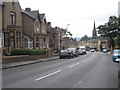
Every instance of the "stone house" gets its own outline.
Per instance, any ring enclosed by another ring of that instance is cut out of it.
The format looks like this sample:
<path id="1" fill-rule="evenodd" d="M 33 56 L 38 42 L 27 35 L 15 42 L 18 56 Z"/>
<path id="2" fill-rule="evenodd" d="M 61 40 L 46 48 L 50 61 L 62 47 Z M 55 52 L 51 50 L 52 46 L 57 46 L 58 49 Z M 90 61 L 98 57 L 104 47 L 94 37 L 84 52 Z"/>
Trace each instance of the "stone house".
<path id="1" fill-rule="evenodd" d="M 2 6 L 0 2 L 0 59 L 1 61 L 2 53 L 3 42 L 3 38 L 2 27 Z"/>
<path id="2" fill-rule="evenodd" d="M 28 49 L 26 48 L 30 49 L 33 49 L 33 45 L 34 45 L 36 44 L 33 44 L 34 38 L 34 26 L 35 18 L 24 10 L 22 10 L 22 24 L 23 28 L 22 26 L 23 32 L 23 38 L 22 36 L 23 40 L 23 48 Z M 28 24 L 28 22 L 29 22 L 29 23 Z M 34 47 L 35 47 L 36 46 L 34 46 Z"/>
<path id="3" fill-rule="evenodd" d="M 58 27 L 54 27 L 56 28 L 51 28 L 50 33 L 51 33 L 50 38 L 50 42 L 51 40 L 50 45 L 53 50 L 61 50 L 63 46 L 63 42 L 62 33 L 62 29 Z"/>
<path id="4" fill-rule="evenodd" d="M 22 45 L 26 48 L 32 48 L 32 47 L 35 49 L 48 49 L 49 47 L 49 39 L 48 28 L 48 24 L 46 19 L 45 14 L 39 14 L 39 11 L 38 10 L 34 11 L 30 11 L 32 10 L 30 8 L 26 8 L 26 9 L 22 11 L 23 23 L 23 33 L 24 33 L 23 37 L 24 35 L 23 42 L 24 40 L 23 44 L 25 45 Z M 32 45 L 33 42 L 33 46 Z"/>
<path id="5" fill-rule="evenodd" d="M 22 21 L 21 8 L 19 2 L 14 2 L 14 1 L 12 2 L 2 2 L 2 31 L 4 34 L 4 50 L 6 54 L 10 54 L 9 53 L 12 47 L 13 48 L 22 48 Z"/>
<path id="6" fill-rule="evenodd" d="M 48 22 L 47 22 L 45 14 L 39 14 L 40 20 L 40 34 L 41 32 L 40 37 L 40 42 L 41 40 L 40 44 L 41 48 L 46 49 L 50 48 L 49 47 L 49 39 L 50 41 L 49 37 L 49 33 Z"/>
<path id="7" fill-rule="evenodd" d="M 2 30 L 2 5 L 0 3 L 0 50 L 2 47 L 2 42 L 3 44 L 2 38 L 3 40 L 2 33 L 3 35 Z"/>
<path id="8" fill-rule="evenodd" d="M 33 11 L 29 8 L 24 9 L 26 10 L 21 9 L 19 2 L 15 2 L 14 1 L 12 2 L 2 2 L 0 5 L 0 40 L 0 47 L 1 49 L 3 46 L 3 50 L 6 55 L 9 55 L 11 50 L 12 49 L 17 48 L 34 49 L 49 49 L 51 48 L 53 50 L 61 49 L 63 44 L 62 31 L 62 29 L 58 27 L 54 28 L 51 27 L 51 22 L 47 22 L 45 14 L 40 14 L 38 10 L 34 11 Z"/>
<path id="9" fill-rule="evenodd" d="M 25 22 L 24 25 L 25 29 L 24 27 L 24 32 L 29 35 L 33 38 L 33 48 L 36 49 L 40 49 L 41 48 L 40 41 L 40 33 L 41 35 L 40 28 L 40 22 L 39 11 L 38 10 L 34 11 L 33 10 L 32 12 L 30 8 L 26 8 L 25 10 L 29 15 L 33 17 L 33 21 L 32 21 L 28 23 L 27 22 L 27 19 L 25 19 L 26 21 L 23 22 Z M 28 27 L 25 25 L 28 24 Z M 29 25 L 29 23 L 30 23 L 30 24 Z M 30 28 L 32 29 L 29 29 Z"/>

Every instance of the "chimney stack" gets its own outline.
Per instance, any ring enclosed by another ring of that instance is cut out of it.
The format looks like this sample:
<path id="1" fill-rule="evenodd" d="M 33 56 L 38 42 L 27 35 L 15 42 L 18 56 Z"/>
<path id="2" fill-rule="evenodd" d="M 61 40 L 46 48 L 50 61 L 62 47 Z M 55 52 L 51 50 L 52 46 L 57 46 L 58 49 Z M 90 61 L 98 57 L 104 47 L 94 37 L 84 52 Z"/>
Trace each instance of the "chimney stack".
<path id="1" fill-rule="evenodd" d="M 31 11 L 31 8 L 25 8 L 25 11 Z"/>

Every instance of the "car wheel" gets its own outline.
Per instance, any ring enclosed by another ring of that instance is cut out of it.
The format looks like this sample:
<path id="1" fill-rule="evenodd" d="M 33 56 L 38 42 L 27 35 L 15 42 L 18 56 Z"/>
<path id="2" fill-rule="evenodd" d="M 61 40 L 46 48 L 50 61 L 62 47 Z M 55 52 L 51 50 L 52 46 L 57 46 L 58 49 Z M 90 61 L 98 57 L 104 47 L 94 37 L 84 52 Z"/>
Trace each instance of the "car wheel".
<path id="1" fill-rule="evenodd" d="M 62 57 L 58 57 L 61 59 L 62 59 Z"/>
<path id="2" fill-rule="evenodd" d="M 72 56 L 69 56 L 69 60 L 71 57 Z"/>

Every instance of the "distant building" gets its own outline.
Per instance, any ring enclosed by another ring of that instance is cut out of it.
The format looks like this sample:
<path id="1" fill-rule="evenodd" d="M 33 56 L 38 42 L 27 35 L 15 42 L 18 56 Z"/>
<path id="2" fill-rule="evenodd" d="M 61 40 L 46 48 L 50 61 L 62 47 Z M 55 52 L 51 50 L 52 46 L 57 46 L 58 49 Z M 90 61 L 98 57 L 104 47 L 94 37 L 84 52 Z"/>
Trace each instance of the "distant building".
<path id="1" fill-rule="evenodd" d="M 94 22 L 94 26 L 92 34 L 92 38 L 96 38 L 97 37 L 97 33 L 95 25 L 95 20 Z"/>
<path id="2" fill-rule="evenodd" d="M 64 46 L 63 50 L 66 46 L 67 48 L 70 47 L 78 47 L 79 43 L 79 42 L 68 37 L 64 37 L 63 40 L 63 48 Z"/>

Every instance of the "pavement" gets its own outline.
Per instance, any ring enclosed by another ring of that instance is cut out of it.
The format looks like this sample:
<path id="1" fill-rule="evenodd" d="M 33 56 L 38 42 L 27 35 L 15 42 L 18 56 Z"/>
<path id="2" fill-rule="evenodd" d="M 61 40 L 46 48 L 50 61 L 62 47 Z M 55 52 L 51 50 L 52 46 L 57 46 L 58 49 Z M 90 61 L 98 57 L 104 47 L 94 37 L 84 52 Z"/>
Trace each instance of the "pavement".
<path id="1" fill-rule="evenodd" d="M 1 65 L 0 63 L 0 69 L 6 69 L 15 67 L 27 65 L 32 64 L 43 62 L 48 61 L 55 60 L 59 58 L 58 56 L 53 56 L 55 57 L 45 58 L 44 58 L 36 60 L 28 61 L 16 62 L 12 63 L 4 64 Z"/>

